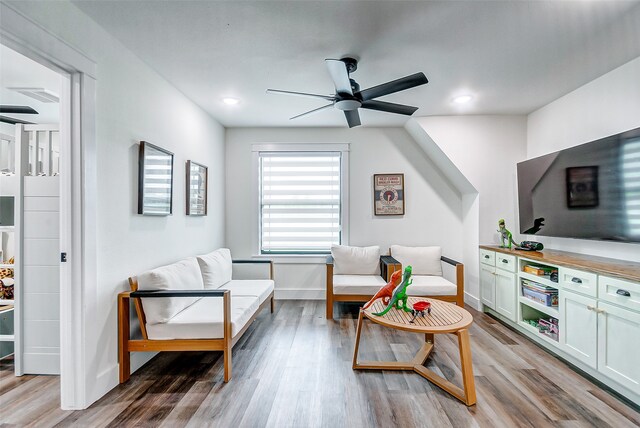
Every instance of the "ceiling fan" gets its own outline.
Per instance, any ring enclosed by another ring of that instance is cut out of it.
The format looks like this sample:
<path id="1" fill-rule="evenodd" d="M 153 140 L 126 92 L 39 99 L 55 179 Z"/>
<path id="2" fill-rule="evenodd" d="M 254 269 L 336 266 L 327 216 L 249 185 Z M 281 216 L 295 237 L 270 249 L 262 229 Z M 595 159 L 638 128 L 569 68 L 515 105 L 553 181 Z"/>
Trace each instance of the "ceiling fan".
<path id="1" fill-rule="evenodd" d="M 361 125 L 358 109 L 361 108 L 411 116 L 419 108 L 411 106 L 375 100 L 373 99 L 429 83 L 427 77 L 421 72 L 372 87 L 361 91 L 358 83 L 349 76 L 357 70 L 357 60 L 350 57 L 340 59 L 325 59 L 326 64 L 335 86 L 335 95 L 322 95 L 272 89 L 267 89 L 267 93 L 291 95 L 323 99 L 331 103 L 326 105 L 290 118 L 295 119 L 326 109 L 333 107 L 344 112 L 349 128 Z"/>
<path id="2" fill-rule="evenodd" d="M 8 114 L 39 114 L 36 110 L 28 106 L 8 105 L 0 105 L 0 122 L 3 122 L 11 124 L 15 124 L 20 123 L 25 124 L 29 124 L 32 122 L 25 121 L 17 119 L 2 115 L 5 113 Z"/>

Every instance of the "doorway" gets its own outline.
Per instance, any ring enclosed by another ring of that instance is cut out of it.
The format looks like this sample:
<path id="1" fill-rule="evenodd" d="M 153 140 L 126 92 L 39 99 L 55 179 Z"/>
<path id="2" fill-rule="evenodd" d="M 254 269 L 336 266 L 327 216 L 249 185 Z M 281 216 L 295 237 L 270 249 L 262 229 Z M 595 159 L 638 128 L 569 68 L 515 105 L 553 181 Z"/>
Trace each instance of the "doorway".
<path id="1" fill-rule="evenodd" d="M 0 272 L 0 301 L 5 309 L 0 312 L 0 331 L 4 332 L 0 357 L 13 359 L 15 375 L 32 374 L 60 375 L 60 329 L 61 273 L 60 261 L 61 247 L 61 166 L 65 161 L 61 156 L 63 142 L 69 137 L 60 132 L 63 105 L 70 97 L 61 95 L 68 77 L 50 69 L 5 46 L 0 44 L 0 132 L 2 144 L 0 151 L 0 194 L 10 208 L 2 210 L 2 263 L 5 269 Z"/>

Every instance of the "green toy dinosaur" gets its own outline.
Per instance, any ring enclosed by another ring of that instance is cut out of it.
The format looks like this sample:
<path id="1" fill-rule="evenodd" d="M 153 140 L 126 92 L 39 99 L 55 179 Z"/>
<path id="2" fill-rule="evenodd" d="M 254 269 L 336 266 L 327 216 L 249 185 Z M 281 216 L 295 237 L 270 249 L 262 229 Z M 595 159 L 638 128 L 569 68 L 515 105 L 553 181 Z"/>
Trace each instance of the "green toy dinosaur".
<path id="1" fill-rule="evenodd" d="M 501 248 L 505 248 L 512 249 L 512 244 L 518 246 L 518 244 L 514 241 L 512 237 L 512 233 L 506 228 L 504 219 L 500 219 L 498 222 L 499 229 L 498 232 L 500 233 L 501 241 Z M 505 245 L 505 240 L 507 241 L 507 245 Z"/>
<path id="2" fill-rule="evenodd" d="M 390 300 L 387 306 L 383 311 L 378 313 L 373 314 L 377 316 L 382 316 L 386 314 L 394 305 L 398 309 L 402 309 L 407 312 L 411 312 L 411 309 L 407 307 L 407 297 L 406 290 L 409 285 L 411 285 L 412 281 L 411 277 L 412 273 L 412 266 L 407 266 L 404 271 L 403 281 L 398 285 L 394 291 Z"/>

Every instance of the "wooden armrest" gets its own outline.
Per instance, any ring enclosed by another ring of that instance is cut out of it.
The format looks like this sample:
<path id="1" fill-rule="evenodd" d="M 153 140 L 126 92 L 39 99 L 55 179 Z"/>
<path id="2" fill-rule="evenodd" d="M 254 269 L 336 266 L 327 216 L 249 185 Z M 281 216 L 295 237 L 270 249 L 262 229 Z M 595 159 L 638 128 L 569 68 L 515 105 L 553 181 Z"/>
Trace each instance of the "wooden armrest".
<path id="1" fill-rule="evenodd" d="M 462 265 L 462 263 L 446 257 L 442 255 L 441 260 L 444 262 L 454 266 L 461 265 Z"/>
<path id="2" fill-rule="evenodd" d="M 392 274 L 397 270 L 402 270 L 402 264 L 393 257 L 391 256 L 384 255 L 380 257 L 380 274 L 382 278 L 386 281 L 390 281 Z"/>
<path id="3" fill-rule="evenodd" d="M 328 256 L 326 259 L 326 264 L 329 265 L 333 265 L 334 260 L 332 256 Z"/>
<path id="4" fill-rule="evenodd" d="M 232 263 L 243 264 L 269 264 L 273 262 L 270 260 L 263 260 L 245 259 L 241 259 L 237 260 L 232 260 Z"/>
<path id="5" fill-rule="evenodd" d="M 171 297 L 224 297 L 225 294 L 231 292 L 229 290 L 219 289 L 213 290 L 146 290 L 130 292 L 130 297 L 135 298 L 148 298 Z"/>

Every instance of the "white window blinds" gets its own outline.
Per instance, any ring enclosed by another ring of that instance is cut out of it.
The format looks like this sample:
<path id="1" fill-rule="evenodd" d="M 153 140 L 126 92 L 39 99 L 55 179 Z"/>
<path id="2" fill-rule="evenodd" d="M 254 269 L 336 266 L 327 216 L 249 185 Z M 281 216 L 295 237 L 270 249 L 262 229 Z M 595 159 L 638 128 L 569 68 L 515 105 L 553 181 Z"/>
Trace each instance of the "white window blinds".
<path id="1" fill-rule="evenodd" d="M 635 237 L 640 237 L 640 139 L 635 139 L 625 143 L 622 148 L 622 165 L 627 221 L 628 235 Z"/>
<path id="2" fill-rule="evenodd" d="M 261 254 L 308 254 L 329 253 L 331 245 L 341 243 L 341 152 L 259 152 L 260 165 Z"/>

